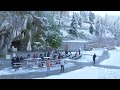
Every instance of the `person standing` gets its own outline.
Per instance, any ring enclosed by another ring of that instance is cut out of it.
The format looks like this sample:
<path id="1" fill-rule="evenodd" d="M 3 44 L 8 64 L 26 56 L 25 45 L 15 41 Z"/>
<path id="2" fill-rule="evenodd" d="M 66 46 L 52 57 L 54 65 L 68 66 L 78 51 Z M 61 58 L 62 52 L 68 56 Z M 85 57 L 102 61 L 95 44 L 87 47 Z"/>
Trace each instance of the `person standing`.
<path id="1" fill-rule="evenodd" d="M 65 62 L 64 59 L 61 59 L 60 63 L 61 65 L 61 72 L 64 72 L 64 66 Z"/>
<path id="2" fill-rule="evenodd" d="M 48 50 L 47 57 L 50 57 L 50 52 Z"/>
<path id="3" fill-rule="evenodd" d="M 50 75 L 50 72 L 51 62 L 49 58 L 48 59 L 46 62 L 47 71 L 47 75 Z"/>
<path id="4" fill-rule="evenodd" d="M 36 58 L 36 54 L 33 54 L 33 58 Z"/>
<path id="5" fill-rule="evenodd" d="M 17 54 L 13 53 L 13 57 L 16 57 L 16 55 Z"/>
<path id="6" fill-rule="evenodd" d="M 79 56 L 78 55 L 77 51 L 75 54 L 75 57 Z"/>
<path id="7" fill-rule="evenodd" d="M 95 65 L 96 55 L 97 54 L 94 54 L 93 57 L 93 62 Z"/>
<path id="8" fill-rule="evenodd" d="M 36 54 L 35 58 L 38 58 L 38 54 Z"/>
<path id="9" fill-rule="evenodd" d="M 15 67 L 14 66 L 15 60 L 16 62 L 16 57 L 14 57 L 11 59 L 11 63 L 13 70 Z"/>
<path id="10" fill-rule="evenodd" d="M 30 58 L 32 56 L 29 54 L 28 53 L 27 58 Z"/>
<path id="11" fill-rule="evenodd" d="M 81 48 L 79 48 L 79 56 L 81 53 Z"/>

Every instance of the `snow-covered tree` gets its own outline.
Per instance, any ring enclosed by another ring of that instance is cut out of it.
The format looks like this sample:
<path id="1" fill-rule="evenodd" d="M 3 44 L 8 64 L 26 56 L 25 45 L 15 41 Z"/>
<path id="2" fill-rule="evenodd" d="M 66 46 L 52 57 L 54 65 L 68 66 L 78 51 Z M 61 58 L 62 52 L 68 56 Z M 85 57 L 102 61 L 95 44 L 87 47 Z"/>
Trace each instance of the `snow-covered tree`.
<path id="1" fill-rule="evenodd" d="M 60 11 L 59 23 L 58 27 L 60 28 L 61 24 L 62 14 L 63 16 L 63 11 Z"/>
<path id="2" fill-rule="evenodd" d="M 90 11 L 89 14 L 89 21 L 94 22 L 95 18 L 95 14 Z"/>
<path id="3" fill-rule="evenodd" d="M 77 20 L 76 22 L 75 18 L 73 14 L 71 25 L 69 32 L 69 34 L 74 35 L 72 36 L 77 36 Z"/>
<path id="4" fill-rule="evenodd" d="M 90 29 L 89 33 L 90 32 L 92 35 L 94 31 L 94 29 L 92 25 L 91 23 L 89 30 Z"/>
<path id="5" fill-rule="evenodd" d="M 88 19 L 87 11 L 80 11 L 80 15 L 82 19 L 87 21 Z"/>
<path id="6" fill-rule="evenodd" d="M 81 29 L 82 25 L 82 18 L 79 18 L 78 24 L 80 27 Z"/>
<path id="7" fill-rule="evenodd" d="M 96 36 L 100 35 L 100 22 L 101 21 L 97 20 L 95 28 L 96 28 L 95 34 Z"/>
<path id="8" fill-rule="evenodd" d="M 48 42 L 48 46 L 51 46 L 49 47 L 56 49 L 60 47 L 58 46 L 60 46 L 62 42 L 62 38 L 59 33 L 52 33 L 48 35 L 46 39 L 46 42 Z"/>

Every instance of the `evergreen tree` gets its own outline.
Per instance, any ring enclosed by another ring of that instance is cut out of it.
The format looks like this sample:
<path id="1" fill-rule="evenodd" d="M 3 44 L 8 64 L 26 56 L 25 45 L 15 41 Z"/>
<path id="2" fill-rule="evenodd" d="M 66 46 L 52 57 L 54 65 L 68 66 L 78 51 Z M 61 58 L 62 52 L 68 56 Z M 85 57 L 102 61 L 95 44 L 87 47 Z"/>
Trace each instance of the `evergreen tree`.
<path id="1" fill-rule="evenodd" d="M 94 31 L 94 29 L 92 25 L 91 23 L 89 30 L 91 31 L 89 31 L 92 35 Z"/>
<path id="2" fill-rule="evenodd" d="M 97 37 L 100 33 L 99 34 L 100 30 L 100 24 L 99 20 L 97 20 L 95 28 L 96 28 L 95 34 Z"/>
<path id="3" fill-rule="evenodd" d="M 73 36 L 77 36 L 77 23 L 73 14 L 71 25 L 69 32 L 69 34 L 72 34 Z"/>
<path id="4" fill-rule="evenodd" d="M 48 17 L 49 20 L 48 21 L 50 25 L 50 26 L 47 32 L 46 37 L 46 41 L 45 39 L 46 43 L 46 46 L 50 46 L 52 48 L 56 49 L 61 45 L 62 41 L 62 34 L 60 32 L 59 24 L 58 26 L 52 17 Z"/>
<path id="5" fill-rule="evenodd" d="M 90 11 L 89 14 L 89 21 L 94 22 L 95 18 L 95 14 Z"/>
<path id="6" fill-rule="evenodd" d="M 87 13 L 87 11 L 80 11 L 80 15 L 83 20 L 88 20 Z"/>
<path id="7" fill-rule="evenodd" d="M 79 18 L 78 24 L 80 27 L 81 29 L 82 25 L 82 18 Z"/>
<path id="8" fill-rule="evenodd" d="M 48 35 L 46 39 L 46 42 L 48 42 L 48 46 L 50 46 L 52 48 L 56 49 L 60 46 L 62 42 L 62 38 L 59 33 L 52 33 Z"/>

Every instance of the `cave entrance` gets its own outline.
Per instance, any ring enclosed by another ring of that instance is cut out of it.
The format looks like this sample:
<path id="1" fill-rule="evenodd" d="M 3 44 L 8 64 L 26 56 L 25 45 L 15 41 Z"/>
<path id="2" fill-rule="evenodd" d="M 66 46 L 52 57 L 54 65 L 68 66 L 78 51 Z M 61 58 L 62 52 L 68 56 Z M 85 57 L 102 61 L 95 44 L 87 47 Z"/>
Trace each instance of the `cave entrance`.
<path id="1" fill-rule="evenodd" d="M 16 40 L 16 41 L 11 42 L 11 49 L 13 45 L 15 49 L 16 47 L 19 52 L 21 49 L 21 44 L 20 40 Z"/>

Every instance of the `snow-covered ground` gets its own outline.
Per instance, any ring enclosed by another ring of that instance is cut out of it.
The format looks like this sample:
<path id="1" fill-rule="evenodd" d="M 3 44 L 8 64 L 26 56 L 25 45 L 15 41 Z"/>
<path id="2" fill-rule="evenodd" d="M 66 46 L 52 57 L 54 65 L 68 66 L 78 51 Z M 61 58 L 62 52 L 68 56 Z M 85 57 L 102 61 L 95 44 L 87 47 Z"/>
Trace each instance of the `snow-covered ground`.
<path id="1" fill-rule="evenodd" d="M 104 61 L 99 64 L 103 65 L 107 65 L 116 66 L 120 66 L 120 51 L 113 50 L 115 51 L 110 51 L 109 54 L 110 54 L 110 58 L 105 60 L 106 61 Z"/>
<path id="2" fill-rule="evenodd" d="M 22 70 L 21 69 L 14 71 L 10 68 L 6 68 L 2 70 L 0 70 L 0 75 L 6 75 L 19 74 L 29 73 L 34 72 L 46 72 L 46 68 L 33 68 L 29 69 L 25 68 Z M 51 67 L 51 71 L 58 70 L 60 69 L 60 65 L 55 65 L 57 66 Z M 75 66 L 73 63 L 67 63 L 66 65 L 65 63 L 65 68 L 69 68 Z"/>
<path id="3" fill-rule="evenodd" d="M 109 51 L 109 54 L 110 58 L 108 59 L 103 60 L 97 67 L 97 65 L 93 66 L 92 65 L 90 66 L 86 66 L 81 69 L 80 69 L 66 73 L 65 73 L 58 75 L 51 76 L 43 78 L 35 78 L 38 79 L 120 79 L 120 50 L 119 52 L 120 48 L 118 47 L 117 46 L 117 50 L 113 50 Z M 97 55 L 101 55 L 102 53 L 102 49 L 100 50 L 93 51 L 83 52 L 85 54 L 91 54 L 96 53 Z M 83 59 L 82 57 L 80 61 L 82 61 L 86 59 L 86 60 L 90 60 L 90 57 L 89 56 L 85 56 L 87 57 Z"/>
<path id="4" fill-rule="evenodd" d="M 72 61 L 80 63 L 80 65 L 84 64 L 83 67 L 77 70 L 72 71 L 65 73 L 61 73 L 63 74 L 56 75 L 40 78 L 32 78 L 35 79 L 120 79 L 120 58 L 119 60 L 120 56 L 120 47 L 116 47 L 117 50 L 110 50 L 109 53 L 110 58 L 106 59 L 103 58 L 103 61 L 102 61 L 98 64 L 94 66 L 93 65 L 93 64 L 89 62 L 92 62 L 92 56 L 95 52 L 97 56 L 97 59 L 96 60 L 103 55 L 103 51 L 106 49 L 95 49 L 92 51 L 82 51 L 83 57 L 78 60 L 66 59 L 64 60 L 71 61 Z M 22 74 L 34 72 L 46 72 L 46 68 L 32 68 L 29 70 L 30 69 L 26 69 L 14 71 L 13 72 L 11 68 L 6 68 L 2 70 L 0 70 L 0 75 L 7 75 L 18 74 Z M 69 63 L 65 65 L 65 69 L 72 67 L 73 67 L 76 65 L 71 62 L 72 63 Z M 60 66 L 59 65 L 55 67 L 53 67 L 52 66 L 51 71 L 58 70 L 60 70 Z M 76 52 L 71 52 L 74 53 Z M 87 64 L 88 63 L 90 64 Z"/>
<path id="5" fill-rule="evenodd" d="M 68 73 L 65 73 L 58 75 L 51 76 L 43 78 L 35 78 L 38 79 L 120 79 L 120 70 L 112 69 L 101 68 L 92 66 L 88 67 L 84 67 L 83 69 L 76 70 Z"/>
<path id="6" fill-rule="evenodd" d="M 88 40 L 84 40 L 82 39 L 80 40 L 67 40 L 62 42 L 88 42 Z"/>
<path id="7" fill-rule="evenodd" d="M 90 67 L 87 68 L 86 66 L 86 68 L 79 70 L 68 72 L 70 73 L 65 73 L 58 75 L 51 76 L 43 78 L 35 78 L 38 79 L 78 79 L 87 78 L 85 79 L 93 78 L 93 79 L 97 77 L 97 72 L 92 72 L 92 67 L 90 71 Z"/>

